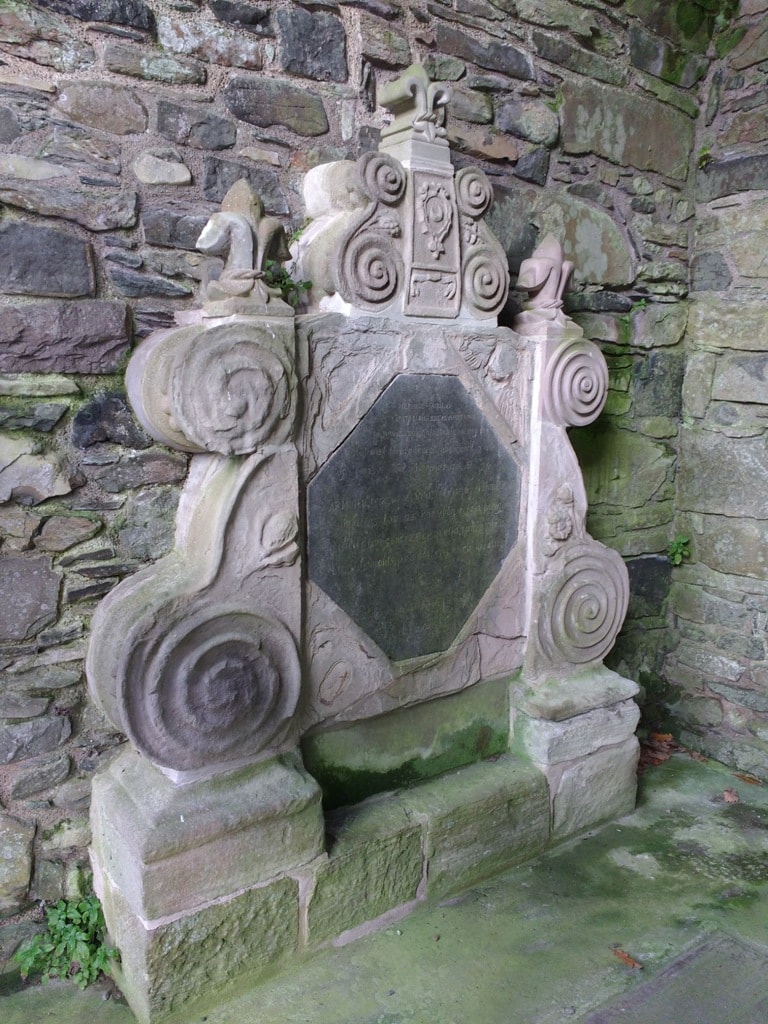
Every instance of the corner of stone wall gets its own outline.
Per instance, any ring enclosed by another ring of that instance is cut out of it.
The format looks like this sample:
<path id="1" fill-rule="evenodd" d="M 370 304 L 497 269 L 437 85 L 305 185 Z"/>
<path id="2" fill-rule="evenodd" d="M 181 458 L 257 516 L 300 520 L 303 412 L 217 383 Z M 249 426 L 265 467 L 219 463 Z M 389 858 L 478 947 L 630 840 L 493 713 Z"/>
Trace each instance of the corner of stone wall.
<path id="1" fill-rule="evenodd" d="M 705 81 L 696 141 L 696 231 L 691 263 L 691 309 L 685 341 L 686 361 L 676 498 L 676 532 L 690 539 L 690 557 L 674 570 L 670 599 L 675 641 L 665 660 L 662 674 L 668 686 L 667 719 L 685 744 L 761 778 L 768 778 L 768 658 L 764 642 L 768 613 L 768 562 L 766 534 L 768 480 L 766 342 L 768 323 L 764 237 L 768 226 L 768 167 L 765 94 L 763 84 L 765 3 L 743 4 L 717 42 L 715 58 Z"/>

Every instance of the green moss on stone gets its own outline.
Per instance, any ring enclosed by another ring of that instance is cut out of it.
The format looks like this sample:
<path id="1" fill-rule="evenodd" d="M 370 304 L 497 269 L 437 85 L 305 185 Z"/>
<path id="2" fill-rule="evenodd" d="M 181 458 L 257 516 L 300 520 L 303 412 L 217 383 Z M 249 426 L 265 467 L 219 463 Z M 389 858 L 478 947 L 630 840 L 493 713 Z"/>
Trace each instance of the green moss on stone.
<path id="1" fill-rule="evenodd" d="M 396 711 L 389 714 L 305 737 L 301 743 L 305 766 L 322 787 L 325 807 L 332 808 L 354 804 L 374 794 L 410 786 L 454 769 L 502 753 L 507 749 L 509 736 L 508 679 L 502 679 L 478 685 L 460 693 Z"/>
<path id="2" fill-rule="evenodd" d="M 727 29 L 716 36 L 714 42 L 716 51 L 718 58 L 722 58 L 730 52 L 741 40 L 746 32 L 746 27 L 742 26 Z"/>
<path id="3" fill-rule="evenodd" d="M 706 16 L 700 5 L 683 0 L 676 5 L 676 23 L 684 37 L 689 38 L 694 37 L 704 23 Z"/>

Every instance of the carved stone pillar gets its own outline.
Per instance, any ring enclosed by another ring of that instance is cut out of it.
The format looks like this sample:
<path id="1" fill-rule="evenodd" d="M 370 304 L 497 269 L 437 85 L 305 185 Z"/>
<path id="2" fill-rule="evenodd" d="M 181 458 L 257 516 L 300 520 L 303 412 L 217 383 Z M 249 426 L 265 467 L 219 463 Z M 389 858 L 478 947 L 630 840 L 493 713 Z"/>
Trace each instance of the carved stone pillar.
<path id="1" fill-rule="evenodd" d="M 518 286 L 530 295 L 515 323 L 518 333 L 531 340 L 535 365 L 531 412 L 531 480 L 529 495 L 528 569 L 530 593 L 528 640 L 522 678 L 512 691 L 513 746 L 540 765 L 549 782 L 555 837 L 570 834 L 598 820 L 626 813 L 634 807 L 638 745 L 634 734 L 640 712 L 634 701 L 638 685 L 603 667 L 602 660 L 611 649 L 626 614 L 629 596 L 628 572 L 619 554 L 588 536 L 585 525 L 587 504 L 580 467 L 567 437 L 567 428 L 588 425 L 598 417 L 607 399 L 608 369 L 602 353 L 562 311 L 562 297 L 574 266 L 564 259 L 560 244 L 550 234 L 521 266 Z"/>
<path id="2" fill-rule="evenodd" d="M 301 586 L 296 432 L 297 398 L 293 309 L 263 283 L 263 264 L 285 250 L 282 230 L 241 182 L 233 188 L 200 237 L 201 249 L 229 251 L 222 277 L 209 284 L 204 308 L 176 328 L 156 333 L 140 346 L 127 371 L 128 395 L 141 422 L 156 439 L 193 456 L 181 499 L 174 552 L 115 588 L 94 616 L 87 668 L 92 696 L 132 744 L 93 784 L 93 861 L 110 931 L 121 952 L 121 984 L 140 1020 L 156 1019 L 205 994 L 212 977 L 221 985 L 246 970 L 258 972 L 297 948 L 299 940 L 299 881 L 284 874 L 299 871 L 325 849 L 319 791 L 297 757 L 297 708 L 300 696 Z M 222 935 L 239 936 L 223 950 Z"/>

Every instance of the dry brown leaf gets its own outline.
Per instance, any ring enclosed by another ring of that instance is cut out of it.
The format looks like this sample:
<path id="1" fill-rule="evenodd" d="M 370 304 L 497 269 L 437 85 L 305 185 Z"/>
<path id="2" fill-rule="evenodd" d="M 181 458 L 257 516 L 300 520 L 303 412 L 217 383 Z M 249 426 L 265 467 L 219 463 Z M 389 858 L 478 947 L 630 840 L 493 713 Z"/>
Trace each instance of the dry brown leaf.
<path id="1" fill-rule="evenodd" d="M 762 785 L 762 780 L 761 780 L 753 775 L 745 773 L 734 773 L 734 777 L 748 784 L 753 785 Z"/>
<path id="2" fill-rule="evenodd" d="M 665 733 L 651 732 L 649 738 L 653 741 L 657 743 L 668 743 L 674 739 L 671 733 Z"/>
<path id="3" fill-rule="evenodd" d="M 738 803 L 740 799 L 738 795 L 734 789 L 730 788 L 726 788 L 723 793 L 723 798 L 725 802 L 730 804 L 734 804 Z"/>
<path id="4" fill-rule="evenodd" d="M 633 969 L 642 970 L 643 968 L 643 964 L 633 958 L 623 950 L 617 947 L 613 947 L 612 952 L 627 966 Z"/>

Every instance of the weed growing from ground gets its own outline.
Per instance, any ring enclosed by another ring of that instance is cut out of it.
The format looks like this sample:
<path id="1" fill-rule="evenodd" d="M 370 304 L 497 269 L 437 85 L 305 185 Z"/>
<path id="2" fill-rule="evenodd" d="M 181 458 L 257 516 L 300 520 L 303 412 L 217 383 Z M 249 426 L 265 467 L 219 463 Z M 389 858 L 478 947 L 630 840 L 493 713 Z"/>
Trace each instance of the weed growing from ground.
<path id="1" fill-rule="evenodd" d="M 84 989 L 102 974 L 109 972 L 110 962 L 118 957 L 118 951 L 105 944 L 105 923 L 100 902 L 94 894 L 79 900 L 60 900 L 45 910 L 47 929 L 22 946 L 12 957 L 20 965 L 22 977 L 26 978 L 30 974 L 41 974 L 43 983 L 54 977 L 72 980 L 79 988 Z"/>

